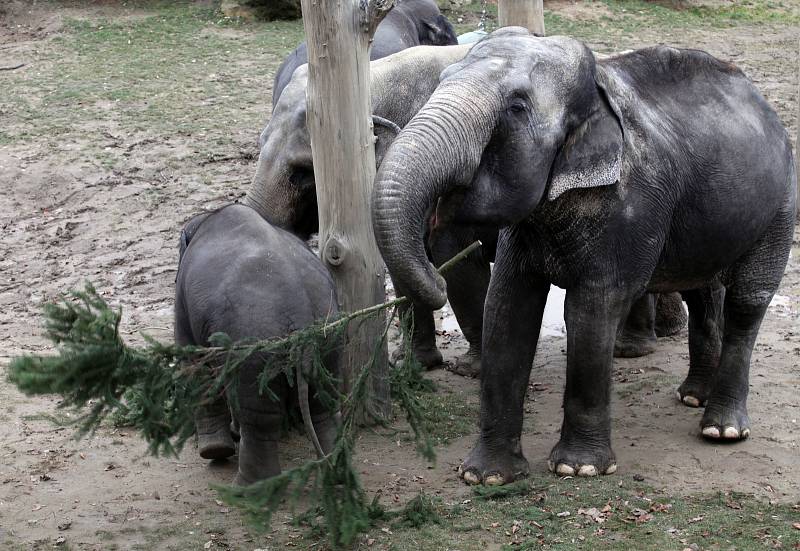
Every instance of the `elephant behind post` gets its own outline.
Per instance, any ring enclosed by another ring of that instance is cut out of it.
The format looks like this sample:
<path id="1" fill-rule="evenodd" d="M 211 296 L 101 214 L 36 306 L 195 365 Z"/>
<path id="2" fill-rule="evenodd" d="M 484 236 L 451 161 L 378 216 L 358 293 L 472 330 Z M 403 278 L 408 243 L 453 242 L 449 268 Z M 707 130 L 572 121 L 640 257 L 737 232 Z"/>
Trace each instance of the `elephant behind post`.
<path id="1" fill-rule="evenodd" d="M 408 48 L 421 45 L 440 46 L 456 45 L 458 41 L 452 25 L 440 11 L 434 0 L 399 0 L 377 27 L 370 50 L 370 59 L 374 60 L 383 58 Z M 272 105 L 274 110 L 284 89 L 290 81 L 295 70 L 308 62 L 308 54 L 306 42 L 302 42 L 283 62 L 277 70 L 273 85 Z"/>
<path id="2" fill-rule="evenodd" d="M 746 408 L 750 359 L 760 324 L 784 271 L 792 241 L 796 197 L 794 161 L 786 130 L 774 111 L 740 70 L 701 51 L 656 46 L 598 62 L 584 44 L 566 37 L 535 38 L 524 28 L 503 28 L 476 45 L 463 60 L 447 68 L 436 91 L 392 143 L 377 173 L 373 195 L 373 220 L 377 243 L 389 270 L 417 302 L 439 308 L 446 300 L 444 283 L 427 260 L 423 237 L 429 205 L 460 223 L 502 227 L 484 315 L 480 437 L 460 469 L 464 480 L 472 483 L 503 484 L 529 472 L 521 443 L 523 405 L 550 283 L 566 289 L 567 371 L 561 439 L 551 452 L 549 467 L 561 475 L 589 476 L 617 471 L 611 443 L 610 395 L 612 360 L 617 329 L 633 304 L 647 292 L 681 291 L 689 306 L 689 374 L 678 392 L 684 404 L 705 406 L 699 430 L 710 441 L 745 439 L 752 431 Z M 719 317 L 714 307 L 723 295 L 725 304 Z"/>
<path id="3" fill-rule="evenodd" d="M 233 340 L 278 338 L 338 312 L 335 288 L 331 276 L 319 259 L 300 239 L 271 225 L 249 207 L 233 204 L 212 213 L 200 215 L 189 221 L 181 235 L 181 258 L 176 278 L 175 339 L 178 345 L 208 345 L 209 336 L 218 332 L 226 333 Z M 239 411 L 233 411 L 241 432 L 237 484 L 245 485 L 279 473 L 278 440 L 286 410 L 293 402 L 289 394 L 290 386 L 281 374 L 270 383 L 270 388 L 281 400 L 274 401 L 258 392 L 258 376 L 264 364 L 263 359 L 254 354 L 240 368 L 237 392 Z M 224 396 L 196 412 L 200 456 L 211 459 L 231 456 L 234 452 L 228 404 Z M 336 435 L 336 414 L 325 409 L 317 399 L 310 400 L 301 365 L 297 369 L 297 388 L 300 408 L 307 431 L 319 454 L 330 452 Z M 338 373 L 338 355 L 335 350 L 325 359 L 326 367 L 334 374 Z"/>

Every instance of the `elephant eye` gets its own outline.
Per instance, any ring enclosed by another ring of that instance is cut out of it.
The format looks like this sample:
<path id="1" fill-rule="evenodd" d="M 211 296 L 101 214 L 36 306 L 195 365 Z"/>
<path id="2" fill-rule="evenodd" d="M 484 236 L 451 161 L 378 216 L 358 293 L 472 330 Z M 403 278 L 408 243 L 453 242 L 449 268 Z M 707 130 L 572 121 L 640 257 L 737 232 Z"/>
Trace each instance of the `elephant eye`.
<path id="1" fill-rule="evenodd" d="M 521 113 L 527 110 L 527 107 L 524 101 L 520 99 L 513 99 L 509 106 L 508 110 L 513 113 Z"/>

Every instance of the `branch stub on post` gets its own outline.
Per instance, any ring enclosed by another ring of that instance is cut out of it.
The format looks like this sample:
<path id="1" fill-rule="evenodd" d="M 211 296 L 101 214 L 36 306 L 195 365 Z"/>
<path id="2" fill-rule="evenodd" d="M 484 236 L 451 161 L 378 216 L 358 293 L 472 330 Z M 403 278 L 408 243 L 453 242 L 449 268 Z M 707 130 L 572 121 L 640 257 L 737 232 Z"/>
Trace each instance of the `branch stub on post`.
<path id="1" fill-rule="evenodd" d="M 326 262 L 332 266 L 338 266 L 343 263 L 347 254 L 347 248 L 336 236 L 330 236 L 325 244 L 324 251 L 324 257 Z"/>

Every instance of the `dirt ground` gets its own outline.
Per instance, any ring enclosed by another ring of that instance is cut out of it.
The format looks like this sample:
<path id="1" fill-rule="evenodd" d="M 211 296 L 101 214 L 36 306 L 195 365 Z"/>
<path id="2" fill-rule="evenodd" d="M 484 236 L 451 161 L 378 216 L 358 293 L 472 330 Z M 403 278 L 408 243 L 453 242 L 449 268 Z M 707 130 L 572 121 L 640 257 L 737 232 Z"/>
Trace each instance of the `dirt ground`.
<path id="1" fill-rule="evenodd" d="M 0 15 L 0 66 L 27 65 L 0 74 L 0 373 L 12 356 L 52 349 L 40 336 L 41 305 L 89 278 L 109 301 L 124 308 L 124 330 L 135 343 L 140 330 L 162 340 L 170 339 L 178 234 L 183 222 L 195 213 L 241 196 L 254 172 L 257 135 L 267 119 L 272 73 L 297 34 L 287 33 L 281 49 L 257 57 L 234 51 L 226 59 L 197 59 L 197 86 L 178 91 L 166 101 L 185 101 L 205 110 L 205 118 L 189 128 L 184 120 L 155 120 L 152 126 L 131 122 L 150 115 L 146 99 L 59 94 L 61 67 L 81 66 L 84 52 L 66 47 L 62 37 L 76 31 L 64 23 L 72 19 L 93 25 L 149 17 L 148 9 L 101 1 L 82 8 L 39 2 L 11 2 Z M 220 503 L 208 484 L 229 482 L 235 473 L 235 462 L 208 465 L 191 446 L 177 458 L 147 457 L 144 443 L 129 429 L 108 427 L 81 441 L 72 440 L 72 429 L 56 426 L 44 417 L 57 412 L 58 398 L 23 397 L 0 376 L 0 547 L 25 549 L 51 546 L 60 540 L 76 549 L 143 548 L 282 548 L 300 537 L 285 513 L 278 516 L 274 533 L 251 537 L 237 513 Z M 708 445 L 698 436 L 701 411 L 680 406 L 673 393 L 686 371 L 688 362 L 686 334 L 660 340 L 657 352 L 643 358 L 615 362 L 614 445 L 620 468 L 616 477 L 642 476 L 651 485 L 679 495 L 701 491 L 734 490 L 781 502 L 800 501 L 800 231 L 782 285 L 765 320 L 753 358 L 749 410 L 754 429 L 751 439 L 735 445 Z M 797 81 L 797 29 L 782 25 L 657 29 L 646 27 L 616 30 L 604 39 L 606 4 L 578 8 L 574 2 L 547 2 L 547 8 L 566 21 L 596 19 L 598 30 L 588 38 L 591 47 L 605 52 L 662 42 L 705 49 L 742 67 L 755 81 L 794 136 Z M 441 447 L 436 467 L 429 468 L 405 440 L 390 441 L 368 432 L 360 439 L 358 459 L 366 488 L 388 504 L 399 503 L 423 488 L 455 504 L 470 493 L 453 471 L 474 441 L 474 431 Z M 533 470 L 543 471 L 549 450 L 558 440 L 565 361 L 565 337 L 553 336 L 541 341 L 527 397 L 524 448 Z M 478 383 L 440 370 L 431 373 L 443 392 L 477 412 Z M 283 460 L 290 466 L 311 455 L 311 449 L 300 436 L 287 437 Z M 463 340 L 446 315 L 441 340 L 447 359 L 464 349 Z M 246 40 L 247 29 L 208 26 L 203 32 L 215 39 Z M 153 103 L 172 85 L 168 73 L 153 88 Z M 118 74 L 125 87 L 138 86 L 124 74 Z M 40 85 L 42 75 L 55 75 L 49 86 Z M 206 78 L 218 86 L 210 93 L 203 82 Z M 391 543 L 391 537 L 381 533 L 380 545 Z"/>

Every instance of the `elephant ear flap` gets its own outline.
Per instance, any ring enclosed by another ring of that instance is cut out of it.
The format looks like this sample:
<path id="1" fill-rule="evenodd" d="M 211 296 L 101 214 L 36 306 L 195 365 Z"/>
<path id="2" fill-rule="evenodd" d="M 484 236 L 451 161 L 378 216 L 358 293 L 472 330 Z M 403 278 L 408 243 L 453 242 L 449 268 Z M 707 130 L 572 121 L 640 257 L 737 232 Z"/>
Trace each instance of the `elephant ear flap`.
<path id="1" fill-rule="evenodd" d="M 567 138 L 553 165 L 547 200 L 554 200 L 566 191 L 579 188 L 588 188 L 612 185 L 618 182 L 620 178 L 623 144 L 622 128 L 616 115 L 610 108 L 602 91 L 599 89 L 598 108 L 573 132 Z"/>
<path id="2" fill-rule="evenodd" d="M 376 138 L 375 145 L 375 149 L 376 167 L 380 167 L 383 159 L 389 147 L 401 130 L 397 124 L 385 118 L 374 115 L 372 116 L 373 124 L 373 132 Z"/>

